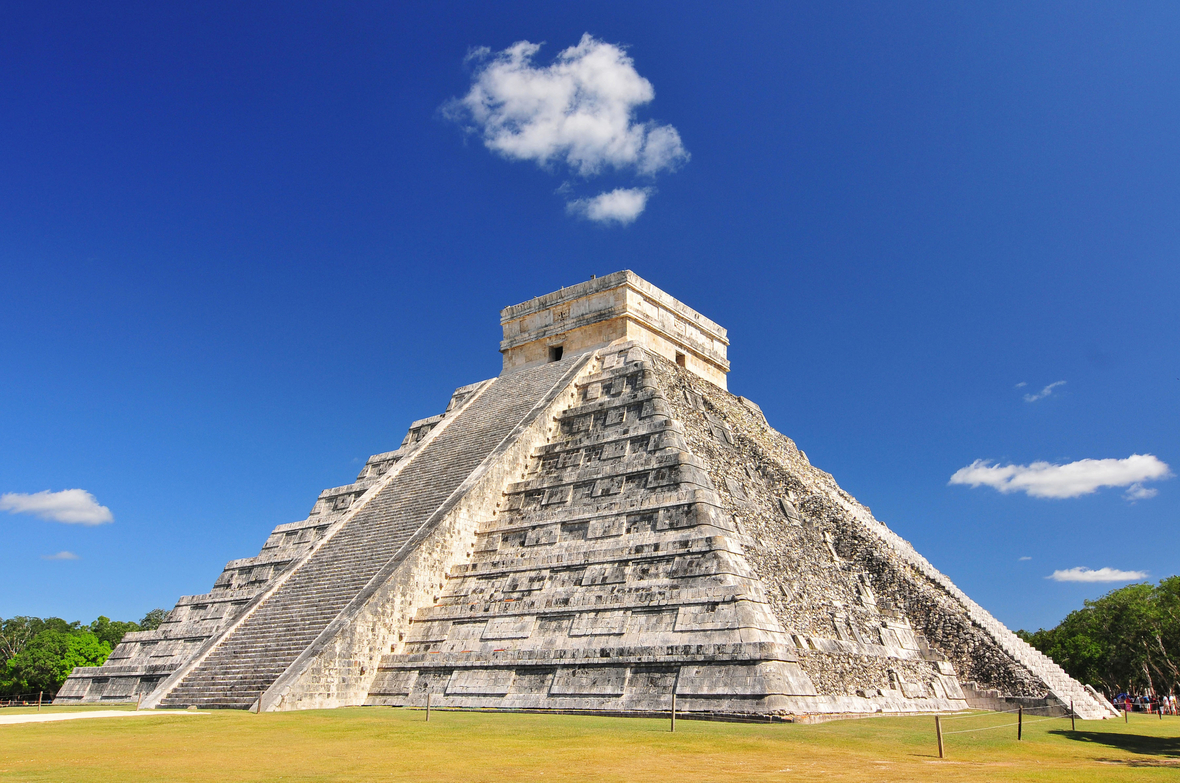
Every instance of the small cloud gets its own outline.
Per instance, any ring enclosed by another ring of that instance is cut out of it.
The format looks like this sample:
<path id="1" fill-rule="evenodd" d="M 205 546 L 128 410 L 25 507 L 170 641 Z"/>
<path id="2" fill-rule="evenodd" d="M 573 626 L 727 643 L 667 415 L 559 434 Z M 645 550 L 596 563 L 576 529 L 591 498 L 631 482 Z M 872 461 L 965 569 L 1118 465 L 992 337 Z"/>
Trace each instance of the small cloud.
<path id="1" fill-rule="evenodd" d="M 1032 558 L 1029 556 L 1023 556 L 1018 559 L 1020 561 L 1030 561 Z"/>
<path id="2" fill-rule="evenodd" d="M 1051 395 L 1056 387 L 1065 385 L 1066 381 L 1062 380 L 1057 382 L 1052 383 L 1042 389 L 1039 393 L 1033 394 L 1025 394 L 1023 399 L 1027 402 L 1034 402 L 1047 397 Z M 1027 384 L 1018 384 L 1018 388 Z"/>
<path id="3" fill-rule="evenodd" d="M 71 552 L 64 550 L 52 555 L 45 555 L 41 556 L 41 559 L 46 560 L 52 560 L 67 561 L 78 560 L 79 556 Z"/>
<path id="4" fill-rule="evenodd" d="M 1076 567 L 1071 569 L 1061 570 L 1055 570 L 1047 579 L 1060 582 L 1075 582 L 1090 583 L 1113 582 L 1127 582 L 1143 580 L 1149 575 L 1144 571 L 1125 571 L 1106 567 L 1094 570 L 1084 567 Z"/>
<path id="5" fill-rule="evenodd" d="M 985 460 L 978 460 L 954 473 L 948 483 L 952 485 L 990 486 L 1005 494 L 1022 491 L 1031 497 L 1048 498 L 1071 498 L 1090 494 L 1102 487 L 1132 487 L 1128 492 L 1129 500 L 1150 497 L 1156 491 L 1141 487 L 1142 482 L 1170 478 L 1172 474 L 1168 465 L 1152 455 L 1134 454 L 1125 459 L 1085 459 L 1061 465 L 1044 462 L 1035 462 L 1029 465 L 997 465 Z"/>
<path id="6" fill-rule="evenodd" d="M 93 495 L 83 489 L 68 489 L 58 492 L 44 491 L 32 494 L 10 493 L 0 495 L 0 510 L 15 514 L 32 514 L 45 520 L 72 524 L 95 525 L 112 522 L 113 518 L 110 509 L 99 504 Z"/>
<path id="7" fill-rule="evenodd" d="M 1144 487 L 1139 483 L 1135 483 L 1130 486 L 1124 494 L 1124 498 L 1133 502 L 1138 500 L 1149 499 L 1156 496 L 1159 490 L 1155 488 L 1148 488 Z"/>
<path id="8" fill-rule="evenodd" d="M 632 222 L 644 211 L 649 194 L 649 189 L 629 189 L 619 188 L 612 191 L 603 193 L 591 199 L 581 199 L 567 203 L 567 210 L 572 214 L 576 214 L 596 222 L 626 225 Z"/>
<path id="9" fill-rule="evenodd" d="M 1027 382 L 1022 382 L 1016 383 L 1015 388 L 1019 389 L 1027 386 Z"/>

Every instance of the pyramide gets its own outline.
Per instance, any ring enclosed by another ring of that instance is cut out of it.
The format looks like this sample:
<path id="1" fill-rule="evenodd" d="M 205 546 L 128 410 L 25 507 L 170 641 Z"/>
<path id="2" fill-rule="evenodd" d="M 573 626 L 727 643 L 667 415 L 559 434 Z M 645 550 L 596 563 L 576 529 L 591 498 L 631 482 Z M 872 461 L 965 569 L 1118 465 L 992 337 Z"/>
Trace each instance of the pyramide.
<path id="1" fill-rule="evenodd" d="M 502 310 L 504 368 L 500 377 L 456 389 L 443 414 L 414 422 L 399 448 L 370 458 L 354 483 L 322 492 L 307 519 L 277 527 L 256 557 L 229 562 L 209 593 L 181 598 L 158 630 L 128 634 L 103 667 L 74 669 L 54 703 L 133 701 L 142 696 L 142 707 L 224 707 L 267 711 L 369 704 L 449 707 L 642 713 L 668 710 L 673 693 L 681 711 L 765 718 L 827 713 L 900 713 L 957 709 L 1017 697 L 1070 704 L 1083 719 L 1114 715 L 1101 698 L 1011 633 L 807 459 L 791 440 L 771 428 L 756 404 L 726 392 L 726 330 L 625 270 Z"/>

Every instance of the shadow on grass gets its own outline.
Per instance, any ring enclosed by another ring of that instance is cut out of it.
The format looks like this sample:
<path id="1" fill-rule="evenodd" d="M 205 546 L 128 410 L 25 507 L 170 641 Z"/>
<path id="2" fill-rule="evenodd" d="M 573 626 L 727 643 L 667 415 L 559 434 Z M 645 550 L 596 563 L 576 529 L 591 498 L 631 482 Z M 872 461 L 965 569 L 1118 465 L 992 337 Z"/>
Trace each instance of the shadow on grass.
<path id="1" fill-rule="evenodd" d="M 1157 737 L 1126 733 L 1057 730 L 1053 730 L 1047 733 L 1078 741 L 1104 745 L 1136 754 L 1163 757 L 1169 759 L 1180 759 L 1180 738 L 1170 737 Z M 1171 766 L 1174 762 L 1151 762 L 1143 765 L 1134 760 L 1097 759 L 1109 763 L 1120 763 L 1152 766 L 1163 763 Z"/>

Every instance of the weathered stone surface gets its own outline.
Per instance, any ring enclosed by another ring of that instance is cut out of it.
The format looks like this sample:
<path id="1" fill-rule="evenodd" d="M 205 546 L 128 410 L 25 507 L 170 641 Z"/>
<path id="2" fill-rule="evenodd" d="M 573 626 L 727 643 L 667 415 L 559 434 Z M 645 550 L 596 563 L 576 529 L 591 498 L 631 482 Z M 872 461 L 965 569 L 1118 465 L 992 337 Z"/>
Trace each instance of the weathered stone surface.
<path id="1" fill-rule="evenodd" d="M 554 359 L 555 354 L 573 354 L 604 347 L 615 341 L 633 341 L 723 388 L 729 368 L 726 330 L 631 272 L 621 271 L 602 278 L 593 279 L 504 309 L 501 313 L 503 366 L 505 372 L 543 364 Z"/>
<path id="2" fill-rule="evenodd" d="M 277 710 L 357 704 L 465 707 L 641 712 L 667 710 L 674 692 L 682 711 L 754 716 L 947 710 L 1004 698 L 1072 702 L 1082 718 L 1111 715 L 1101 700 L 1007 630 L 806 459 L 790 440 L 771 428 L 756 403 L 725 391 L 725 330 L 626 271 L 503 311 L 505 371 L 498 379 L 457 389 L 444 414 L 414 422 L 398 450 L 371 457 L 355 483 L 323 492 L 306 521 L 276 528 L 258 557 L 231 562 L 208 595 L 183 598 L 158 632 L 129 635 L 103 667 L 74 670 L 58 701 L 128 700 L 146 692 L 145 706 L 213 706 Z"/>

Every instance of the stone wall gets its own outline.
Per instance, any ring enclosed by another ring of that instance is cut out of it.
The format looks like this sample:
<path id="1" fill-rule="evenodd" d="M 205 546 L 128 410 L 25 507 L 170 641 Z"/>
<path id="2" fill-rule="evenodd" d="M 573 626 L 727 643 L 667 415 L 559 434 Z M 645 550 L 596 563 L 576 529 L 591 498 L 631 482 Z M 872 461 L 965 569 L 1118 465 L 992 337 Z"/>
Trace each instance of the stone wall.
<path id="1" fill-rule="evenodd" d="M 775 616 L 800 647 L 799 664 L 814 682 L 820 696 L 843 700 L 868 699 L 856 711 L 905 710 L 907 699 L 962 699 L 953 666 L 941 653 L 924 645 L 914 632 L 906 614 L 892 610 L 861 565 L 840 554 L 837 529 L 809 512 L 807 487 L 795 474 L 806 462 L 796 449 L 778 453 L 772 448 L 782 438 L 770 428 L 758 406 L 705 383 L 663 359 L 652 356 L 653 370 L 677 420 L 684 424 L 688 448 L 704 463 L 717 490 L 723 512 L 732 518 L 739 531 L 744 555 L 761 582 Z"/>
<path id="2" fill-rule="evenodd" d="M 261 697 L 260 709 L 266 711 L 333 707 L 364 704 L 382 656 L 400 648 L 415 612 L 438 601 L 448 571 L 472 557 L 478 521 L 490 517 L 502 497 L 502 488 L 525 470 L 536 448 L 550 436 L 554 411 L 569 407 L 574 393 L 570 380 L 585 369 L 589 357 L 573 357 L 566 361 L 570 368 L 566 379 L 537 405 L 535 409 L 456 491 L 451 502 L 424 523 L 422 533 L 406 544 L 404 558 L 392 564 L 387 574 L 381 574 L 319 638 Z"/>
<path id="3" fill-rule="evenodd" d="M 950 666 L 916 645 L 887 647 L 847 633 L 844 638 L 788 633 L 772 608 L 774 601 L 749 558 L 766 554 L 742 527 L 751 524 L 733 512 L 735 454 L 711 460 L 697 430 L 710 420 L 669 397 L 668 379 L 683 376 L 715 388 L 681 367 L 657 372 L 658 358 L 635 342 L 601 350 L 602 367 L 577 382 L 577 403 L 555 417 L 556 429 L 536 454 L 523 480 L 506 485 L 503 504 L 481 522 L 471 563 L 453 568 L 438 604 L 418 612 L 402 650 L 383 658 L 367 703 L 423 705 L 429 694 L 436 706 L 636 712 L 665 710 L 673 690 L 684 712 L 738 715 L 945 710 L 965 707 Z M 829 568 L 815 573 L 816 585 L 826 585 L 834 579 Z M 903 637 L 909 632 L 904 618 L 889 621 Z M 830 547 L 818 533 L 819 549 L 831 562 Z M 724 443 L 727 436 L 709 433 L 708 444 Z"/>
<path id="4" fill-rule="evenodd" d="M 306 520 L 275 526 L 257 556 L 229 561 L 207 594 L 182 596 L 157 630 L 128 633 L 101 667 L 76 667 L 58 693 L 55 704 L 135 702 L 141 694 L 148 696 L 170 677 L 191 663 L 212 640 L 239 620 L 248 606 L 274 588 L 292 568 L 307 556 L 363 504 L 364 496 L 392 476 L 401 462 L 415 451 L 429 431 L 444 417 L 440 415 L 412 423 L 400 449 L 370 456 L 352 484 L 326 489 L 319 494 Z M 456 389 L 447 408 L 448 413 L 478 389 L 480 383 Z"/>
<path id="5" fill-rule="evenodd" d="M 503 366 L 505 372 L 539 365 L 551 360 L 551 349 L 558 347 L 567 353 L 596 349 L 621 340 L 635 342 L 725 389 L 729 365 L 727 354 L 728 341 L 725 329 L 629 271 L 623 271 L 575 285 L 504 309 L 501 313 Z"/>
<path id="6" fill-rule="evenodd" d="M 859 692 L 872 686 L 868 661 L 851 667 L 820 651 L 835 642 L 843 649 L 836 656 L 852 654 L 851 644 L 905 648 L 927 663 L 916 668 L 891 665 L 892 677 L 924 680 L 930 688 L 950 687 L 948 675 L 930 680 L 935 665 L 954 672 L 957 679 L 1013 697 L 1041 698 L 1049 691 L 1064 702 L 1072 698 L 1086 717 L 1102 718 L 1114 714 L 1051 661 L 1011 633 L 842 489 L 830 475 L 814 467 L 790 439 L 770 428 L 757 406 L 702 382 L 666 362 L 656 360 L 663 384 L 680 392 L 667 395 L 687 425 L 690 445 L 718 477 L 718 492 L 755 544 L 746 553 L 767 588 L 783 626 L 805 635 L 816 652 L 801 657 L 801 664 L 822 688 Z M 831 671 L 856 671 L 856 676 L 834 676 Z"/>

